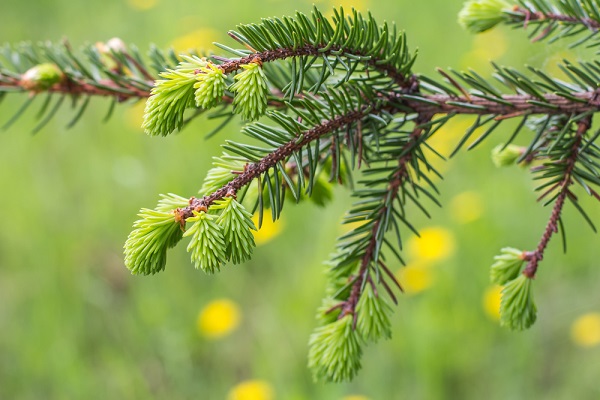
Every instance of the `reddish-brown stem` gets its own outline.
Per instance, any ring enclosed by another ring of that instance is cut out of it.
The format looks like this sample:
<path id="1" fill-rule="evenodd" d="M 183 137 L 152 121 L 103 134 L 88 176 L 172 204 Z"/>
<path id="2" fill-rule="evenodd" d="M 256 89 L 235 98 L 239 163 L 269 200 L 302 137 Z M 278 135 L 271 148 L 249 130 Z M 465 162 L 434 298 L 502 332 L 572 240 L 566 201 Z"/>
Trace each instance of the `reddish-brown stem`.
<path id="1" fill-rule="evenodd" d="M 532 21 L 554 21 L 569 24 L 582 24 L 592 31 L 597 31 L 600 27 L 600 22 L 590 18 L 581 18 L 554 13 L 532 12 L 521 7 L 516 7 L 513 11 L 513 13 L 521 13 L 525 26 Z"/>
<path id="2" fill-rule="evenodd" d="M 597 91 L 575 93 L 571 95 L 578 98 L 582 101 L 575 101 L 553 94 L 548 94 L 543 97 L 548 106 L 530 103 L 533 101 L 539 102 L 539 98 L 529 95 L 505 95 L 497 102 L 471 95 L 470 98 L 436 94 L 417 94 L 422 100 L 415 100 L 414 96 L 405 98 L 403 93 L 398 93 L 390 97 L 391 101 L 402 105 L 421 115 L 432 115 L 442 113 L 450 113 L 480 115 L 490 115 L 505 116 L 501 119 L 516 117 L 526 114 L 558 115 L 563 114 L 578 114 L 590 111 L 596 112 L 600 110 L 600 104 Z M 122 87 L 107 79 L 97 82 L 106 88 L 98 87 L 83 80 L 68 80 L 63 83 L 56 84 L 47 90 L 54 93 L 94 96 L 113 96 L 122 101 L 133 98 L 145 98 L 150 96 L 150 90 L 142 90 L 133 86 Z M 25 92 L 18 79 L 1 76 L 4 81 L 0 81 L 0 87 L 22 88 Z M 127 91 L 122 93 L 116 90 L 123 90 Z M 511 106 L 503 103 L 510 102 Z M 111 88 L 115 88 L 114 92 Z"/>
<path id="3" fill-rule="evenodd" d="M 311 142 L 346 125 L 353 123 L 365 117 L 367 113 L 363 110 L 355 110 L 346 114 L 324 122 L 305 132 L 301 140 L 295 139 L 281 146 L 257 162 L 247 165 L 243 172 L 238 175 L 231 181 L 216 191 L 202 198 L 191 198 L 189 206 L 178 211 L 186 219 L 193 216 L 193 211 L 201 207 L 208 207 L 215 201 L 223 198 L 230 193 L 235 193 L 271 168 Z"/>
<path id="4" fill-rule="evenodd" d="M 149 72 L 144 66 L 128 53 L 123 53 L 123 56 L 136 67 L 136 68 L 144 77 L 144 78 L 150 82 L 153 82 L 155 78 Z"/>
<path id="5" fill-rule="evenodd" d="M 243 65 L 255 62 L 261 62 L 261 63 L 301 56 L 324 56 L 340 50 L 340 46 L 332 46 L 326 53 L 321 51 L 325 46 L 325 44 L 316 46 L 307 44 L 296 49 L 288 48 L 284 48 L 257 52 L 241 58 L 227 61 L 219 65 L 223 72 L 228 74 L 237 70 Z M 377 70 L 384 72 L 397 83 L 400 87 L 408 87 L 411 82 L 411 77 L 407 77 L 388 63 L 378 64 L 379 59 L 376 56 L 369 59 L 365 59 L 363 62 Z M 351 49 L 346 49 L 346 51 L 358 56 L 365 56 L 362 52 Z M 224 59 L 219 56 L 218 60 L 222 61 Z"/>
<path id="6" fill-rule="evenodd" d="M 374 258 L 374 254 L 377 243 L 377 233 L 381 223 L 381 218 L 387 213 L 387 208 L 392 206 L 392 201 L 387 201 L 396 197 L 400 188 L 408 175 L 408 166 L 412 157 L 412 152 L 408 152 L 398 160 L 398 167 L 390 179 L 384 199 L 382 199 L 382 204 L 389 204 L 388 206 L 384 206 L 380 209 L 371 229 L 369 242 L 365 250 L 361 261 L 357 279 L 353 283 L 349 297 L 344 303 L 340 318 L 351 313 L 354 317 L 354 323 L 356 323 L 356 307 L 361 295 L 365 280 L 370 279 L 370 268 L 373 262 L 378 262 Z M 420 125 L 431 117 L 421 117 L 417 123 L 417 127 L 412 131 L 410 139 L 404 148 L 409 149 L 417 143 L 423 131 Z M 395 296 L 383 278 L 381 281 L 395 303 L 396 301 Z"/>
<path id="7" fill-rule="evenodd" d="M 454 97 L 447 95 L 438 95 L 418 94 L 423 100 L 419 101 L 412 98 L 404 98 L 402 94 L 396 94 L 394 100 L 412 109 L 416 113 L 429 115 L 439 113 L 451 113 L 481 115 L 501 115 L 513 117 L 526 114 L 560 115 L 565 114 L 579 114 L 591 111 L 595 112 L 600 110 L 600 104 L 597 100 L 597 91 L 575 93 L 571 95 L 578 98 L 582 101 L 575 101 L 553 94 L 544 95 L 544 102 L 549 105 L 543 106 L 531 102 L 540 102 L 539 98 L 529 95 L 505 95 L 501 97 L 502 102 L 497 102 L 472 95 L 470 100 L 464 97 Z M 432 101 L 438 104 L 428 104 Z M 512 104 L 502 104 L 508 102 Z"/>
<path id="8" fill-rule="evenodd" d="M 574 142 L 571 148 L 570 154 L 563 161 L 566 165 L 563 178 L 558 187 L 559 193 L 555 201 L 552 212 L 543 234 L 535 250 L 527 253 L 527 257 L 528 263 L 523 272 L 523 274 L 529 278 L 535 277 L 539 262 L 543 259 L 544 252 L 551 238 L 558 230 L 559 219 L 566 199 L 570 194 L 569 188 L 572 183 L 573 173 L 577 158 L 584 135 L 591 126 L 591 118 L 587 117 L 579 121 Z"/>
<path id="9" fill-rule="evenodd" d="M 48 92 L 75 95 L 80 95 L 106 97 L 115 97 L 120 101 L 124 101 L 133 98 L 142 99 L 150 96 L 150 90 L 144 90 L 132 85 L 124 86 L 120 86 L 111 80 L 107 79 L 101 80 L 97 82 L 98 86 L 90 83 L 84 80 L 79 80 L 67 79 L 62 82 L 56 84 L 45 90 Z M 0 82 L 0 87 L 9 87 L 26 90 L 22 85 L 20 80 L 16 79 L 7 79 L 3 82 Z M 147 85 L 152 86 L 153 82 L 149 81 Z"/>

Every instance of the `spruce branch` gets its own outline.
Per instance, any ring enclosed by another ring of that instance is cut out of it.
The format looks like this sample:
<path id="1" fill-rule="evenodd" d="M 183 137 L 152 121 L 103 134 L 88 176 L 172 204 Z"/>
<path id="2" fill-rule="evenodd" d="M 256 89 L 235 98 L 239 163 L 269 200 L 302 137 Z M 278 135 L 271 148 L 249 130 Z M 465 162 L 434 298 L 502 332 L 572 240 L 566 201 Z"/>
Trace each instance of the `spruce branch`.
<path id="1" fill-rule="evenodd" d="M 0 97 L 13 92 L 25 92 L 29 96 L 8 126 L 42 93 L 48 94 L 39 128 L 59 109 L 65 96 L 72 97 L 78 110 L 72 124 L 80 118 L 92 97 L 112 97 L 113 104 L 147 98 L 143 129 L 151 135 L 167 135 L 184 128 L 190 120 L 201 114 L 223 119 L 222 127 L 238 113 L 248 122 L 241 131 L 252 143 L 224 141 L 222 157 L 217 157 L 196 198 L 166 194 L 154 209 L 142 209 L 125 244 L 125 265 L 135 274 L 153 274 L 165 269 L 167 250 L 186 237 L 194 266 L 212 274 L 227 262 L 240 263 L 250 259 L 254 246 L 252 212 L 258 212 L 260 229 L 264 210 L 270 208 L 273 221 L 280 217 L 286 198 L 299 202 L 308 197 L 322 204 L 331 196 L 330 183 L 347 183 L 356 200 L 344 218 L 345 224 L 359 224 L 339 239 L 329 269 L 327 295 L 318 312 L 319 326 L 309 340 L 309 365 L 316 377 L 334 381 L 351 380 L 359 370 L 363 344 L 391 336 L 388 298 L 397 304 L 396 289 L 403 290 L 388 266 L 391 257 L 403 264 L 402 251 L 405 231 L 419 235 L 409 214 L 416 210 L 430 218 L 425 202 L 440 205 L 433 175 L 442 177 L 429 160 L 430 138 L 457 114 L 475 116 L 450 156 L 457 154 L 480 127 L 485 129 L 467 148 L 474 150 L 510 118 L 518 121 L 509 140 L 493 149 L 492 157 L 497 166 L 532 164 L 540 199 L 554 206 L 542 236 L 533 252 L 504 247 L 491 268 L 491 281 L 502 285 L 501 323 L 513 329 L 526 329 L 535 322 L 537 309 L 533 300 L 532 281 L 552 236 L 561 229 L 561 213 L 569 200 L 594 229 L 594 225 L 571 188 L 576 185 L 600 201 L 600 147 L 596 144 L 600 131 L 591 132 L 593 114 L 600 112 L 600 62 L 563 62 L 564 81 L 532 67 L 525 71 L 494 65 L 494 80 L 481 77 L 476 71 L 437 70 L 436 77 L 412 72 L 416 54 L 408 50 L 405 33 L 399 33 L 393 24 L 377 24 L 372 15 L 336 8 L 330 20 L 315 8 L 310 15 L 263 19 L 261 23 L 241 25 L 229 34 L 243 49 L 216 44 L 231 56 L 178 55 L 152 48 L 147 58 L 117 39 L 86 47 L 76 54 L 68 43 L 4 47 L 0 67 Z M 461 24 L 471 31 L 482 32 L 502 23 L 524 28 L 534 25 L 533 40 L 564 38 L 587 32 L 576 44 L 592 41 L 600 25 L 600 3 L 595 0 L 533 0 L 515 5 L 503 0 L 470 0 L 458 16 Z M 512 142 L 525 135 L 529 144 L 519 147 Z M 354 170 L 361 170 L 357 186 L 352 185 Z"/>
<path id="2" fill-rule="evenodd" d="M 522 24 L 525 29 L 529 25 L 536 25 L 534 31 L 529 35 L 534 42 L 545 39 L 554 35 L 554 40 L 575 35 L 587 31 L 588 35 L 573 43 L 574 46 L 595 38 L 597 32 L 600 27 L 600 10 L 595 0 L 564 0 L 553 3 L 537 0 L 531 2 L 519 1 L 519 5 L 515 6 L 510 13 L 510 19 L 508 23 L 513 25 Z"/>
<path id="3" fill-rule="evenodd" d="M 191 198 L 189 201 L 190 205 L 178 211 L 182 219 L 190 218 L 195 210 L 199 208 L 208 207 L 214 202 L 222 199 L 226 196 L 234 196 L 242 188 L 250 183 L 269 170 L 288 158 L 295 152 L 301 149 L 313 141 L 345 126 L 363 118 L 369 113 L 366 109 L 359 111 L 353 111 L 345 115 L 339 116 L 330 121 L 326 121 L 304 133 L 301 137 L 282 145 L 259 161 L 245 166 L 244 171 L 240 173 L 232 180 L 217 190 L 201 198 Z"/>
<path id="4" fill-rule="evenodd" d="M 392 212 L 393 203 L 397 200 L 402 187 L 409 178 L 409 164 L 415 163 L 413 150 L 417 145 L 424 130 L 420 123 L 416 121 L 417 125 L 409 137 L 401 153 L 405 153 L 397 162 L 397 166 L 389 179 L 389 183 L 381 199 L 383 206 L 379 208 L 369 222 L 372 227 L 364 240 L 366 244 L 363 251 L 358 272 L 352 284 L 348 298 L 343 303 L 340 318 L 348 314 L 353 315 L 355 326 L 357 318 L 356 308 L 365 287 L 365 282 L 369 280 L 372 267 L 376 271 L 380 267 L 385 270 L 385 274 L 377 274 L 381 282 L 396 305 L 397 300 L 388 284 L 384 283 L 388 276 L 398 288 L 402 290 L 395 277 L 389 274 L 389 270 L 379 256 L 384 236 L 388 228 Z"/>
<path id="5" fill-rule="evenodd" d="M 518 28 L 527 29 L 530 25 L 535 27 L 528 35 L 534 42 L 549 38 L 553 41 L 564 38 L 572 38 L 576 36 L 582 36 L 572 43 L 573 47 L 591 41 L 597 43 L 597 33 L 600 26 L 600 8 L 596 0 L 535 0 L 529 1 L 519 0 L 512 4 L 504 0 L 468 0 L 459 14 L 459 23 L 466 29 L 478 34 L 502 23 Z"/>
<path id="6" fill-rule="evenodd" d="M 575 167 L 581 150 L 581 146 L 584 136 L 591 126 L 591 117 L 587 116 L 578 121 L 575 135 L 571 140 L 571 145 L 569 151 L 564 154 L 564 158 L 553 162 L 562 164 L 564 169 L 561 180 L 555 185 L 542 194 L 542 198 L 546 196 L 553 191 L 557 192 L 550 218 L 547 224 L 543 234 L 535 250 L 526 253 L 526 259 L 528 262 L 523 272 L 524 275 L 531 279 L 535 277 L 539 263 L 543 258 L 545 250 L 550 240 L 554 233 L 558 232 L 560 218 L 565 202 L 568 197 L 575 199 L 575 195 L 570 191 L 570 187 L 573 183 Z"/>

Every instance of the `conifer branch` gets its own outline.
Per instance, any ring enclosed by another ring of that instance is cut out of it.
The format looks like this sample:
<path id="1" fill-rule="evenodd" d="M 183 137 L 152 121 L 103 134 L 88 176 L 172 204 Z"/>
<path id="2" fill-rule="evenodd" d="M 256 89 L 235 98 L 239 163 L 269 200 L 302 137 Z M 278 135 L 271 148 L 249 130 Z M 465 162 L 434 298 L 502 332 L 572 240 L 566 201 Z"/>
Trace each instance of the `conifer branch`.
<path id="1" fill-rule="evenodd" d="M 297 57 L 302 57 L 311 56 L 315 57 L 338 56 L 340 53 L 345 54 L 351 54 L 359 59 L 374 70 L 382 72 L 392 79 L 399 87 L 405 87 L 411 79 L 392 65 L 382 63 L 384 60 L 372 55 L 367 55 L 366 52 L 359 49 L 346 48 L 336 45 L 334 46 L 306 44 L 297 48 L 280 48 L 253 53 L 244 57 L 231 60 L 218 56 L 213 58 L 224 63 L 218 65 L 223 72 L 228 74 L 236 71 L 240 69 L 242 65 L 246 65 L 253 62 L 267 63 Z"/>
<path id="2" fill-rule="evenodd" d="M 177 211 L 181 219 L 186 219 L 192 216 L 194 210 L 203 209 L 207 209 L 214 202 L 228 196 L 235 196 L 238 191 L 243 187 L 247 185 L 264 173 L 289 157 L 295 152 L 317 139 L 365 117 L 369 113 L 365 110 L 353 111 L 345 115 L 339 116 L 330 121 L 326 121 L 304 133 L 300 138 L 289 142 L 281 146 L 258 162 L 246 165 L 242 173 L 219 189 L 199 199 L 194 197 L 189 200 L 190 205 Z"/>
<path id="3" fill-rule="evenodd" d="M 546 12 L 539 10 L 534 11 L 530 8 L 526 8 L 521 6 L 515 6 L 510 14 L 517 20 L 521 20 L 526 28 L 529 23 L 534 21 L 547 23 L 558 22 L 565 24 L 582 25 L 595 32 L 600 28 L 600 21 L 591 17 L 582 15 L 567 15 L 554 12 Z"/>
<path id="4" fill-rule="evenodd" d="M 63 94 L 75 96 L 113 97 L 114 97 L 120 102 L 132 99 L 144 99 L 150 96 L 150 88 L 154 81 L 148 82 L 148 90 L 140 89 L 138 85 L 117 85 L 114 81 L 108 80 L 102 80 L 92 83 L 81 80 L 69 80 L 64 82 L 58 83 L 46 89 L 47 92 L 55 94 Z M 22 82 L 16 82 L 10 87 L 19 88 L 26 90 L 23 86 Z"/>
<path id="5" fill-rule="evenodd" d="M 385 284 L 386 275 L 402 290 L 399 284 L 394 276 L 389 274 L 389 271 L 385 265 L 379 258 L 377 250 L 381 243 L 381 236 L 379 232 L 382 228 L 382 222 L 390 212 L 390 208 L 397 197 L 401 188 L 409 177 L 408 165 L 413 159 L 414 155 L 410 150 L 415 148 L 420 139 L 424 129 L 420 123 L 416 122 L 416 126 L 410 136 L 403 150 L 404 155 L 398 159 L 396 169 L 390 178 L 388 186 L 382 199 L 384 206 L 379 209 L 376 216 L 372 219 L 373 223 L 369 236 L 368 243 L 360 260 L 360 266 L 356 277 L 353 281 L 349 297 L 343 304 L 339 318 L 342 318 L 349 314 L 353 315 L 355 323 L 357 318 L 356 307 L 364 289 L 366 280 L 374 285 L 370 275 L 371 268 L 381 268 L 386 270 L 385 273 L 380 275 L 380 279 L 392 299 L 397 304 L 396 299 L 388 284 Z M 430 117 L 421 117 L 420 122 L 425 124 Z"/>
<path id="6" fill-rule="evenodd" d="M 0 98 L 11 92 L 28 92 L 29 98 L 7 125 L 11 125 L 40 93 L 48 93 L 41 126 L 58 110 L 64 97 L 71 96 L 79 110 L 71 125 L 79 119 L 91 97 L 113 97 L 113 103 L 147 98 L 143 127 L 149 135 L 169 135 L 200 114 L 224 119 L 221 128 L 237 114 L 248 122 L 241 131 L 255 142 L 248 144 L 226 140 L 197 197 L 163 196 L 154 209 L 142 209 L 124 246 L 125 264 L 134 274 L 154 274 L 165 269 L 167 251 L 185 238 L 195 267 L 213 274 L 228 262 L 240 263 L 250 259 L 254 246 L 252 212 L 258 212 L 260 229 L 264 209 L 270 209 L 273 221 L 279 218 L 287 196 L 298 202 L 310 197 L 322 205 L 331 194 L 329 182 L 351 182 L 352 170 L 360 169 L 361 179 L 351 193 L 356 199 L 342 223 L 358 225 L 339 238 L 330 263 L 328 292 L 318 315 L 320 325 L 310 337 L 309 364 L 316 377 L 334 381 L 350 380 L 359 369 L 363 343 L 391 337 L 390 310 L 386 298 L 398 302 L 392 286 L 402 288 L 388 267 L 387 257 L 394 257 L 404 265 L 401 253 L 405 231 L 419 235 L 408 214 L 416 210 L 429 217 L 425 200 L 441 206 L 431 174 L 441 177 L 426 156 L 430 137 L 456 115 L 474 115 L 473 121 L 450 155 L 454 156 L 482 126 L 486 130 L 467 147 L 473 150 L 508 119 L 519 119 L 509 141 L 496 147 L 491 155 L 496 166 L 543 162 L 531 169 L 542 182 L 536 189 L 553 209 L 537 248 L 531 252 L 504 246 L 492 265 L 491 280 L 502 286 L 501 323 L 513 329 L 526 329 L 537 319 L 532 283 L 551 237 L 561 228 L 561 213 L 568 199 L 595 230 L 571 188 L 575 184 L 600 201 L 596 186 L 600 186 L 600 130 L 588 135 L 593 115 L 600 111 L 600 64 L 596 62 L 562 63 L 566 81 L 531 67 L 525 72 L 493 64 L 495 82 L 474 72 L 439 71 L 436 78 L 412 72 L 416 54 L 408 50 L 405 35 L 386 23 L 378 25 L 372 16 L 336 8 L 330 20 L 315 8 L 310 15 L 264 19 L 258 24 L 241 25 L 229 34 L 243 49 L 216 44 L 232 56 L 177 55 L 152 49 L 147 60 L 118 40 L 83 48 L 83 55 L 75 54 L 68 43 L 0 48 L 5 66 L 0 64 Z M 600 3 L 596 0 L 532 0 L 514 5 L 505 0 L 469 0 L 459 15 L 459 22 L 472 32 L 482 32 L 502 23 L 524 28 L 534 24 L 533 40 L 566 38 L 587 32 L 575 45 L 594 39 L 600 26 Z M 513 144 L 523 130 L 531 130 L 526 148 Z M 55 106 L 47 107 L 58 96 Z"/>
<path id="7" fill-rule="evenodd" d="M 576 113 L 595 112 L 600 111 L 600 104 L 597 100 L 597 95 L 596 91 L 569 94 L 569 98 L 554 94 L 544 94 L 540 96 L 535 96 L 527 94 L 505 95 L 494 98 L 482 98 L 472 93 L 470 98 L 438 94 L 408 95 L 398 94 L 394 96 L 399 103 L 418 114 L 428 114 L 447 113 L 473 115 L 496 115 L 500 121 L 502 116 L 509 118 L 519 117 L 527 114 L 560 115 Z"/>
<path id="8" fill-rule="evenodd" d="M 550 240 L 554 233 L 558 232 L 560 217 L 567 197 L 575 197 L 569 188 L 573 183 L 573 175 L 575 167 L 581 148 L 584 136 L 591 126 L 591 117 L 586 117 L 577 122 L 577 127 L 576 134 L 571 144 L 570 152 L 566 154 L 564 159 L 554 161 L 564 164 L 564 171 L 562 180 L 556 185 L 550 188 L 543 196 L 554 190 L 558 191 L 554 204 L 551 215 L 543 234 L 535 250 L 525 254 L 525 260 L 528 262 L 522 274 L 531 279 L 535 277 L 539 263 L 543 258 L 545 250 Z"/>

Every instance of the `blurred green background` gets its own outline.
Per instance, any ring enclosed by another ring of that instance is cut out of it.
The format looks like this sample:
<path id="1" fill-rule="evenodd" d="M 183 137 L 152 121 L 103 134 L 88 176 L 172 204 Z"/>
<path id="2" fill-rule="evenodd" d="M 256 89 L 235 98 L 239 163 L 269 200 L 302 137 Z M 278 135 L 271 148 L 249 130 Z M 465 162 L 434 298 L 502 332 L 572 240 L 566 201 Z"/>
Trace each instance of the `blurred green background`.
<path id="1" fill-rule="evenodd" d="M 35 108 L 9 130 L 0 132 L 0 374 L 0 398 L 5 399 L 325 399 L 600 399 L 600 293 L 597 289 L 598 238 L 570 208 L 564 216 L 569 239 L 569 253 L 563 256 L 558 239 L 553 241 L 536 279 L 535 290 L 540 319 L 530 331 L 516 334 L 499 327 L 497 319 L 497 289 L 488 285 L 488 267 L 502 246 L 534 248 L 550 211 L 536 204 L 530 173 L 519 168 L 497 170 L 491 165 L 489 150 L 512 134 L 508 128 L 500 130 L 477 151 L 463 153 L 439 167 L 447 177 L 439 183 L 445 208 L 432 210 L 432 221 L 416 216 L 416 225 L 425 231 L 423 240 L 410 239 L 406 255 L 410 265 L 398 273 L 407 289 L 393 315 L 394 338 L 365 348 L 362 371 L 352 384 L 314 384 L 306 367 L 307 340 L 315 325 L 314 314 L 324 292 L 323 264 L 342 230 L 338 223 L 349 203 L 344 189 L 336 190 L 336 202 L 324 210 L 310 204 L 288 206 L 281 222 L 263 231 L 264 241 L 249 264 L 227 267 L 215 277 L 194 270 L 182 244 L 170 252 L 166 272 L 151 277 L 131 276 L 122 263 L 122 246 L 140 207 L 153 207 L 160 192 L 194 196 L 223 138 L 237 134 L 239 122 L 209 141 L 203 138 L 213 124 L 200 118 L 180 134 L 165 138 L 149 138 L 139 129 L 143 104 L 119 106 L 110 122 L 101 123 L 110 101 L 96 98 L 79 125 L 64 129 L 74 113 L 66 108 L 41 132 L 32 137 Z M 213 40 L 231 44 L 225 32 L 239 23 L 257 22 L 261 17 L 289 15 L 296 10 L 309 12 L 313 3 L 324 9 L 339 5 L 371 11 L 378 20 L 396 21 L 420 55 L 414 71 L 433 75 L 435 66 L 461 68 L 470 66 L 489 74 L 489 60 L 518 67 L 529 63 L 556 74 L 559 59 L 585 57 L 585 50 L 567 50 L 564 45 L 530 44 L 523 33 L 502 29 L 477 37 L 468 35 L 454 22 L 462 1 L 434 0 L 279 1 L 97 0 L 78 2 L 63 0 L 3 1 L 0 16 L 0 41 L 9 42 L 69 39 L 75 47 L 117 36 L 146 50 L 151 42 L 163 48 L 173 46 L 182 51 L 192 47 L 211 49 Z M 460 120 L 440 133 L 435 145 L 447 155 L 469 120 Z M 0 125 L 10 118 L 26 95 L 12 95 L 0 107 Z M 586 199 L 590 214 L 598 220 L 600 210 Z"/>

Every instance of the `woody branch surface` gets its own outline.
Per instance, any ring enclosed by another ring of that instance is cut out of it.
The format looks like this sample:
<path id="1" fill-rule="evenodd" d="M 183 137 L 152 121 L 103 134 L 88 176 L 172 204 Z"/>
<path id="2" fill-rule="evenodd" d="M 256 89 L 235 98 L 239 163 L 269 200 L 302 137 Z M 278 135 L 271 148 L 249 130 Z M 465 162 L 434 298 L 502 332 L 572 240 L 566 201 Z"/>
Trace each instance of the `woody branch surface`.
<path id="1" fill-rule="evenodd" d="M 240 189 L 274 166 L 288 157 L 294 152 L 304 147 L 309 143 L 342 127 L 364 118 L 366 114 L 364 110 L 362 111 L 354 111 L 325 122 L 311 129 L 304 134 L 302 139 L 289 142 L 268 155 L 258 162 L 247 164 L 243 172 L 224 186 L 212 193 L 200 199 L 192 197 L 189 206 L 178 211 L 179 218 L 187 219 L 193 215 L 193 211 L 199 208 L 207 208 L 215 201 L 227 196 L 232 196 Z"/>
<path id="2" fill-rule="evenodd" d="M 557 188 L 558 192 L 550 217 L 543 234 L 535 250 L 526 254 L 527 265 L 522 273 L 529 278 L 535 277 L 539 263 L 543 258 L 545 250 L 554 234 L 558 231 L 559 220 L 566 200 L 568 196 L 575 196 L 569 189 L 573 182 L 573 174 L 577 159 L 585 133 L 588 131 L 591 125 L 591 118 L 589 117 L 578 122 L 576 134 L 569 153 L 564 160 L 560 161 L 565 164 L 564 177 L 559 183 Z"/>

